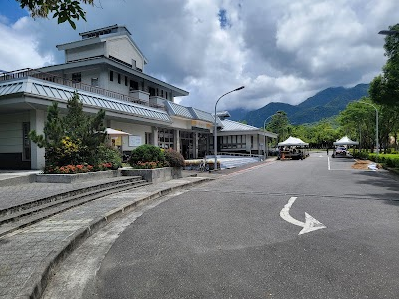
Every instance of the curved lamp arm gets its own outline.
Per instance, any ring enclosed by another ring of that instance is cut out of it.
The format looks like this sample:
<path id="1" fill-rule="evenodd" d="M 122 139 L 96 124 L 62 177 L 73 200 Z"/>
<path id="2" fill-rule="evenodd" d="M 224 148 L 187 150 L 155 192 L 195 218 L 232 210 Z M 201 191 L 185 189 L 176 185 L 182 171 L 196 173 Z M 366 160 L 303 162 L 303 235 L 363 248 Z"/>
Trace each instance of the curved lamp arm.
<path id="1" fill-rule="evenodd" d="M 218 169 L 217 168 L 217 114 L 217 105 L 220 99 L 226 95 L 228 94 L 242 89 L 246 87 L 244 86 L 240 86 L 242 87 L 237 88 L 226 93 L 219 97 L 215 104 L 214 119 L 214 160 L 215 158 L 214 170 Z"/>

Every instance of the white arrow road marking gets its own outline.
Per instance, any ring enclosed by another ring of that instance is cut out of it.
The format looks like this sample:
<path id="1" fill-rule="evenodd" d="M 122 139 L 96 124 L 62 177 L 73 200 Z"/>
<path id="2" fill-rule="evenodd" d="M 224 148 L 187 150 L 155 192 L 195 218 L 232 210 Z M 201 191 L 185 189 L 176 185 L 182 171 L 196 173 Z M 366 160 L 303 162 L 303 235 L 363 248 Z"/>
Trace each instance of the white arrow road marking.
<path id="1" fill-rule="evenodd" d="M 298 235 L 303 234 L 320 229 L 325 228 L 326 228 L 326 226 L 305 212 L 305 222 L 302 222 L 295 219 L 289 214 L 289 211 L 291 207 L 297 198 L 298 197 L 291 197 L 288 202 L 280 212 L 280 216 L 285 220 L 295 225 L 303 227 L 303 229 L 298 233 L 300 234 Z"/>

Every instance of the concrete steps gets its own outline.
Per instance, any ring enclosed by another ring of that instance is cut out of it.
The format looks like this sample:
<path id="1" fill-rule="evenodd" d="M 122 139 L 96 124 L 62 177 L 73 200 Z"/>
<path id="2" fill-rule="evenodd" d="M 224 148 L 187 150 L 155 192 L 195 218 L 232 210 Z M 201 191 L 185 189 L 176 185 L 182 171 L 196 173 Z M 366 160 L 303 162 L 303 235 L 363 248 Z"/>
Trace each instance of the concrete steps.
<path id="1" fill-rule="evenodd" d="M 117 178 L 106 183 L 91 186 L 91 187 L 79 189 L 59 194 L 9 208 L 0 210 L 0 237 L 14 231 L 28 226 L 59 213 L 94 200 L 111 194 L 145 186 L 150 184 L 139 176 L 135 176 L 133 177 L 123 177 Z"/>

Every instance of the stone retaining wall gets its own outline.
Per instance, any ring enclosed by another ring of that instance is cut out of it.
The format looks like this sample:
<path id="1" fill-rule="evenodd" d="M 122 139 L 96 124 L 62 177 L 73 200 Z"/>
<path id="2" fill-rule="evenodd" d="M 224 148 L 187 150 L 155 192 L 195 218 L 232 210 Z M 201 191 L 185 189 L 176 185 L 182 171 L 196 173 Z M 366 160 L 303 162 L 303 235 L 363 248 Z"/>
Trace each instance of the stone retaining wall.
<path id="1" fill-rule="evenodd" d="M 182 176 L 181 168 L 169 167 L 163 167 L 165 168 L 147 169 L 141 169 L 125 168 L 121 169 L 121 172 L 122 176 L 141 176 L 145 180 L 148 182 L 155 183 L 163 182 L 175 179 L 181 178 Z"/>
<path id="2" fill-rule="evenodd" d="M 84 181 L 95 180 L 120 176 L 120 170 L 110 170 L 106 171 L 103 171 L 83 173 L 73 174 L 36 174 L 36 178 L 35 181 L 39 183 L 71 183 L 79 181 Z"/>

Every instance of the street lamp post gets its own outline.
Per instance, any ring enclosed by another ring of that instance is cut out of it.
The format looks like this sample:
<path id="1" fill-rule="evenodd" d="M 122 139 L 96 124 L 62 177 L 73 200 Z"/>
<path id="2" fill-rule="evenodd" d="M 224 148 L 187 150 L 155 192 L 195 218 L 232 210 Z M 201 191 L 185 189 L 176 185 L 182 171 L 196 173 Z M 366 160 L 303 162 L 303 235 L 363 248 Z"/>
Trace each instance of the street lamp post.
<path id="1" fill-rule="evenodd" d="M 266 160 L 268 155 L 267 150 L 267 146 L 266 139 L 267 141 L 266 134 L 266 133 L 263 134 L 265 134 L 264 137 L 264 148 L 265 150 L 264 155 L 264 159 Z M 264 132 L 266 131 L 266 122 L 269 118 L 273 116 L 274 115 L 271 115 L 265 119 L 264 122 L 264 127 L 263 125 Z"/>
<path id="2" fill-rule="evenodd" d="M 376 154 L 378 157 L 379 150 L 378 133 L 378 111 L 376 107 L 372 104 L 367 102 L 361 101 L 358 102 L 361 103 L 366 104 L 371 106 L 375 109 L 376 113 Z"/>
<path id="3" fill-rule="evenodd" d="M 217 105 L 220 99 L 226 95 L 233 92 L 240 90 L 244 88 L 244 86 L 240 86 L 242 87 L 237 88 L 226 93 L 219 97 L 215 104 L 214 123 L 214 164 L 214 170 L 218 169 L 217 168 L 217 114 Z"/>

